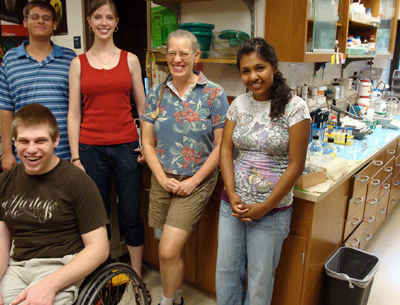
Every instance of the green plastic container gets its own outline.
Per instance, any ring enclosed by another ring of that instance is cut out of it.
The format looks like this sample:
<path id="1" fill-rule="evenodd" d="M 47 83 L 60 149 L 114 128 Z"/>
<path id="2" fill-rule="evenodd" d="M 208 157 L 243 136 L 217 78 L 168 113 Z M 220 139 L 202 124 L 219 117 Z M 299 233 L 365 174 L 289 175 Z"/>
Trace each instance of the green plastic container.
<path id="1" fill-rule="evenodd" d="M 208 32 L 192 32 L 192 34 L 196 36 L 197 39 L 200 46 L 201 55 L 199 56 L 203 59 L 208 58 L 208 51 L 210 51 L 213 34 Z"/>
<path id="2" fill-rule="evenodd" d="M 214 24 L 200 23 L 184 23 L 179 25 L 179 29 L 186 30 L 193 33 L 196 32 L 205 32 L 212 33 L 212 31 L 215 27 L 215 25 Z"/>
<path id="3" fill-rule="evenodd" d="M 164 39 L 164 43 L 169 33 L 178 27 L 177 19 L 174 13 L 171 9 L 161 6 L 151 8 L 151 31 L 152 43 L 153 49 L 163 45 L 163 37 Z"/>

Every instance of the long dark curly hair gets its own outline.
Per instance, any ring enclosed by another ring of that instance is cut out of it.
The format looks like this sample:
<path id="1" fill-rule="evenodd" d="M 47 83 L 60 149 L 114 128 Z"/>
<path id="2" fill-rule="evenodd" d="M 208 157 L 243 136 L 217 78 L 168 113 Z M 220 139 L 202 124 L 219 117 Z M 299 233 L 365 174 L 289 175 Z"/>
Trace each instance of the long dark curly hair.
<path id="1" fill-rule="evenodd" d="M 278 64 L 278 58 L 274 49 L 271 45 L 262 38 L 257 37 L 246 40 L 239 48 L 237 54 L 237 66 L 240 72 L 240 62 L 243 56 L 251 54 L 256 52 L 259 57 L 265 61 L 269 62 L 273 68 Z M 291 88 L 286 84 L 286 80 L 283 76 L 279 69 L 274 75 L 273 86 L 272 84 L 271 105 L 270 118 L 274 119 L 278 118 L 284 114 L 285 107 L 291 98 L 292 96 L 291 92 Z"/>

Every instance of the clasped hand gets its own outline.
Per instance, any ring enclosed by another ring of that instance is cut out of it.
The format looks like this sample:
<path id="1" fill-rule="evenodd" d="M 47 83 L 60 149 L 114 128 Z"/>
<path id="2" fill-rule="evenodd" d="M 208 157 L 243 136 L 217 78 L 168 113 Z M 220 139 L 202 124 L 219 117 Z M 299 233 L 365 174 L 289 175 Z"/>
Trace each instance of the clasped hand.
<path id="1" fill-rule="evenodd" d="M 162 187 L 167 191 L 179 196 L 188 196 L 196 189 L 197 185 L 192 178 L 189 178 L 185 180 L 181 181 L 179 181 L 173 178 L 168 178 L 162 183 Z"/>
<path id="2" fill-rule="evenodd" d="M 265 214 L 267 214 L 270 210 L 267 209 L 265 203 L 261 203 L 247 204 L 243 203 L 238 195 L 236 195 L 232 200 L 231 198 L 230 203 L 233 213 L 230 215 L 235 217 L 239 220 L 244 222 L 245 221 L 251 221 L 262 218 Z"/>

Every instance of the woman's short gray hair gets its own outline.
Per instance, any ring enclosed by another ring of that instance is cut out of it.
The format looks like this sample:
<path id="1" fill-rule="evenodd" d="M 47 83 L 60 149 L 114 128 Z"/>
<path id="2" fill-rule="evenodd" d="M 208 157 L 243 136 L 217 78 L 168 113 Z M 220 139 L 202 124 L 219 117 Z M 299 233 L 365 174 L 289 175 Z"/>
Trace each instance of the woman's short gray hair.
<path id="1" fill-rule="evenodd" d="M 168 50 L 168 45 L 171 38 L 185 38 L 192 42 L 192 50 L 195 54 L 200 48 L 199 44 L 195 35 L 188 31 L 179 29 L 177 30 L 172 32 L 168 35 L 167 42 L 167 48 Z"/>

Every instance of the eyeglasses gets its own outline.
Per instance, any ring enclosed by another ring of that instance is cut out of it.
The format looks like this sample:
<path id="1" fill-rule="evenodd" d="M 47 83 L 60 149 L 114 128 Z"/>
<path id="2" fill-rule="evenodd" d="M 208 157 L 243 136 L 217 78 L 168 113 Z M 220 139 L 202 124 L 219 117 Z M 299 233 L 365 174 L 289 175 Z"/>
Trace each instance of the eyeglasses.
<path id="1" fill-rule="evenodd" d="M 33 20 L 40 20 L 38 19 L 42 18 L 44 22 L 45 20 L 46 22 L 52 20 L 53 18 L 52 16 L 44 14 L 42 15 L 36 14 L 38 13 L 32 13 L 34 14 L 30 14 L 25 18 L 29 18 L 28 17 L 32 19 Z"/>
<path id="2" fill-rule="evenodd" d="M 169 51 L 171 52 L 167 52 L 167 57 L 171 59 L 173 59 L 178 55 L 181 59 L 185 59 L 189 57 L 189 56 L 194 53 L 193 52 L 189 53 L 190 52 L 180 52 L 178 53 L 174 51 Z"/>

